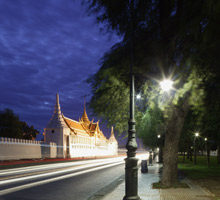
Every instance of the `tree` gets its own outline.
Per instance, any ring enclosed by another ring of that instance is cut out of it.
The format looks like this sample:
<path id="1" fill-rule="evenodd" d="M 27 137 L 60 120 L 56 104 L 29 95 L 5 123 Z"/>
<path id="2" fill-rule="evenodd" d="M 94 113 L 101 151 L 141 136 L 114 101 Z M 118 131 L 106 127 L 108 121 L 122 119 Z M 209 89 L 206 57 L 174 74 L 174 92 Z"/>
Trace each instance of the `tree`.
<path id="1" fill-rule="evenodd" d="M 220 102 L 219 104 L 220 96 L 220 83 L 219 81 L 215 81 L 212 79 L 210 80 L 213 80 L 207 83 L 206 84 L 206 92 L 205 105 L 204 116 L 202 119 L 201 127 L 204 137 L 205 137 L 209 140 L 207 141 L 214 141 L 214 143 L 217 147 L 218 151 L 217 161 L 219 165 L 220 163 L 220 123 L 219 125 L 220 117 L 219 115 L 220 111 Z"/>
<path id="2" fill-rule="evenodd" d="M 197 132 L 199 127 L 197 121 L 198 123 L 198 118 L 196 114 L 194 113 L 192 109 L 189 109 L 189 111 L 186 117 L 183 128 L 181 133 L 179 145 L 179 151 L 184 153 L 183 157 L 183 161 L 185 161 L 185 152 L 187 152 L 187 159 L 190 159 L 192 162 L 192 152 L 193 140 L 195 132 Z"/>
<path id="3" fill-rule="evenodd" d="M 130 35 L 131 31 L 129 25 L 132 19 L 132 29 L 134 44 L 134 63 L 135 67 L 134 71 L 138 79 L 138 83 L 136 80 L 136 90 L 140 90 L 140 86 L 143 85 L 147 78 L 152 77 L 159 80 L 162 72 L 166 78 L 169 73 L 174 74 L 176 92 L 173 97 L 167 103 L 163 110 L 164 115 L 165 135 L 164 163 L 162 181 L 163 185 L 170 186 L 177 181 L 177 166 L 178 146 L 180 137 L 186 116 L 191 107 L 195 110 L 199 111 L 205 96 L 202 82 L 204 78 L 204 71 L 200 69 L 205 66 L 206 71 L 205 76 L 207 72 L 214 73 L 209 68 L 212 62 L 212 55 L 206 60 L 204 54 L 207 46 L 214 52 L 216 45 L 211 40 L 210 34 L 214 28 L 213 22 L 220 18 L 216 11 L 214 19 L 210 16 L 211 10 L 215 7 L 215 3 L 220 4 L 213 0 L 208 2 L 203 0 L 193 1 L 188 0 L 184 1 L 180 0 L 138 1 L 133 1 L 135 5 L 132 16 L 128 1 L 87 0 L 89 13 L 97 13 L 97 21 L 105 22 L 108 30 L 115 31 L 123 37 L 123 41 L 113 47 L 103 59 L 101 63 L 101 68 L 97 74 L 93 76 L 91 84 L 93 88 L 93 97 L 92 102 L 101 98 L 106 100 L 95 104 L 91 104 L 95 111 L 103 103 L 108 102 L 109 97 L 105 98 L 106 92 L 99 93 L 99 89 L 106 91 L 103 89 L 115 88 L 115 82 L 123 83 L 124 88 L 128 88 L 128 79 L 125 75 L 128 70 L 129 56 Z M 113 92 L 114 96 L 118 97 L 114 102 L 116 109 L 114 113 L 106 113 L 112 116 L 126 108 L 125 101 L 122 108 L 118 101 L 122 90 L 117 89 Z M 109 75 L 118 81 L 109 83 Z M 96 114 L 105 114 L 105 110 L 101 109 Z M 216 66 L 220 62 L 215 62 Z M 207 41 L 211 42 L 210 46 Z M 107 74 L 104 72 L 112 72 Z"/>
<path id="4" fill-rule="evenodd" d="M 26 122 L 21 122 L 22 126 L 22 129 L 21 129 L 23 137 L 22 135 L 22 139 L 33 140 L 34 140 L 39 133 L 39 131 L 33 128 L 35 127 L 31 126 L 28 126 Z"/>
<path id="5" fill-rule="evenodd" d="M 158 85 L 151 83 L 153 82 L 147 81 L 143 86 L 141 89 L 141 102 L 142 106 L 137 107 L 137 114 L 136 119 L 137 123 L 137 132 L 138 136 L 142 139 L 144 145 L 151 148 L 160 147 L 162 151 L 164 140 L 164 135 L 165 131 L 164 122 L 164 118 L 162 108 L 161 108 L 163 103 L 161 98 L 159 97 L 162 95 L 161 91 L 158 87 Z M 159 135 L 162 137 L 158 138 L 158 136 Z"/>
<path id="6" fill-rule="evenodd" d="M 20 121 L 19 120 L 18 116 L 15 115 L 13 111 L 9 109 L 5 109 L 5 110 L 0 112 L 0 135 L 1 137 L 18 138 L 22 138 L 22 134 L 21 129 L 22 126 Z"/>
<path id="7" fill-rule="evenodd" d="M 26 122 L 24 122 L 20 121 L 18 116 L 15 115 L 13 111 L 9 109 L 5 109 L 5 110 L 0 112 L 0 137 L 16 138 L 23 139 L 35 139 L 37 135 L 38 133 L 39 135 L 39 131 L 38 131 L 32 126 L 29 127 Z"/>

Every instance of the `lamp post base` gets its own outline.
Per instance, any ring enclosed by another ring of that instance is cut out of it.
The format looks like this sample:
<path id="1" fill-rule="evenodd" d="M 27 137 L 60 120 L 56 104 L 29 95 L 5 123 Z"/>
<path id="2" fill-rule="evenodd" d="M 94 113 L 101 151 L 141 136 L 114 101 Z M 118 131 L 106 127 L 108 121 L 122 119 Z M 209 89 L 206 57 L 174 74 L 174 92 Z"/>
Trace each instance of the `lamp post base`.
<path id="1" fill-rule="evenodd" d="M 126 196 L 122 199 L 125 200 L 141 200 L 139 196 L 127 197 Z"/>
<path id="2" fill-rule="evenodd" d="M 140 198 L 137 193 L 138 189 L 137 176 L 138 178 L 138 169 L 137 165 L 138 159 L 135 157 L 128 157 L 125 159 L 126 165 L 125 172 L 126 170 L 125 179 L 125 189 L 126 187 L 125 195 L 123 199 L 124 200 L 140 200 Z"/>

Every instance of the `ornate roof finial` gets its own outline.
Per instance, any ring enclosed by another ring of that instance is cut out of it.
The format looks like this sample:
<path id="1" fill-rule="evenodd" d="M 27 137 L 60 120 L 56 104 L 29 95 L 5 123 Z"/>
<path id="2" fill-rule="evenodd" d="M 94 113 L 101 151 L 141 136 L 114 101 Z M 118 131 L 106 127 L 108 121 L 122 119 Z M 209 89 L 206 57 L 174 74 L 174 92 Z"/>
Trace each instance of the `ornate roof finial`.
<path id="1" fill-rule="evenodd" d="M 61 112 L 59 101 L 59 94 L 57 92 L 56 97 L 56 102 L 55 109 L 57 112 Z"/>
<path id="2" fill-rule="evenodd" d="M 86 112 L 86 104 L 84 99 L 84 110 L 83 114 L 81 118 L 81 122 L 82 121 L 85 123 L 90 123 L 89 119 Z"/>
<path id="3" fill-rule="evenodd" d="M 47 128 L 52 128 L 67 127 L 66 124 L 63 119 L 61 112 L 59 101 L 59 95 L 57 92 L 56 97 L 56 103 L 54 108 L 54 112 L 52 117 L 50 121 L 47 126 Z"/>
<path id="4" fill-rule="evenodd" d="M 117 142 L 116 137 L 115 139 L 113 127 L 112 125 L 111 130 L 111 134 L 109 140 L 109 142 L 113 143 L 111 142 Z"/>

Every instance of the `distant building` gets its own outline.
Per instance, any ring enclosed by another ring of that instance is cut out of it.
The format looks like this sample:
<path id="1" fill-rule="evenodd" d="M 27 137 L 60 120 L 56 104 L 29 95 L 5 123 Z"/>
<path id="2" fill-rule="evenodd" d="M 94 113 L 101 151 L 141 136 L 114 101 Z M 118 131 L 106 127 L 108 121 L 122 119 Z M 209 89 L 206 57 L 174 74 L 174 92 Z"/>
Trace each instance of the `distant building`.
<path id="1" fill-rule="evenodd" d="M 69 158 L 78 157 L 103 156 L 112 155 L 117 155 L 118 149 L 118 143 L 114 135 L 113 129 L 112 127 L 110 139 L 108 139 L 105 137 L 99 126 L 99 121 L 97 122 L 90 121 L 87 115 L 85 104 L 84 107 L 84 111 L 82 117 L 78 121 L 65 117 L 61 112 L 59 101 L 59 96 L 57 93 L 56 98 L 56 103 L 53 115 L 47 126 L 44 130 L 44 141 L 47 143 L 53 142 L 57 144 L 57 157 L 71 157 Z"/>

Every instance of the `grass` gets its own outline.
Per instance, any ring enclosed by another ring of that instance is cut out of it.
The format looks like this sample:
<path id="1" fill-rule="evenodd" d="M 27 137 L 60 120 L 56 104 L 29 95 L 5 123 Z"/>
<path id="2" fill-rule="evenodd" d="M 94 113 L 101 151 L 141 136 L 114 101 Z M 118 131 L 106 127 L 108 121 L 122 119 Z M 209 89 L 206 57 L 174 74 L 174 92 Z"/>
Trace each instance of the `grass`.
<path id="1" fill-rule="evenodd" d="M 207 163 L 206 156 L 197 156 L 197 163 L 198 164 L 194 165 L 194 162 L 187 159 L 183 162 L 183 156 L 179 156 L 178 159 L 178 169 L 182 172 L 187 176 L 192 179 L 204 179 L 216 177 L 220 177 L 220 165 L 218 164 L 217 163 L 217 158 L 213 156 L 211 157 L 210 158 L 210 165 L 208 168 Z M 153 188 L 158 189 L 165 189 L 170 188 L 165 186 L 160 182 L 155 182 L 157 183 L 153 183 Z M 181 182 L 179 182 L 174 185 L 170 186 L 173 188 L 186 188 L 190 187 L 186 184 Z"/>
<path id="2" fill-rule="evenodd" d="M 198 164 L 194 165 L 194 162 L 187 159 L 183 162 L 183 157 L 181 156 L 179 156 L 178 165 L 178 169 L 182 171 L 189 177 L 193 179 L 197 179 L 215 177 L 220 177 L 220 165 L 218 164 L 217 163 L 217 158 L 214 156 L 210 157 L 210 166 L 208 167 L 207 165 L 206 156 L 197 156 L 197 163 Z"/>

